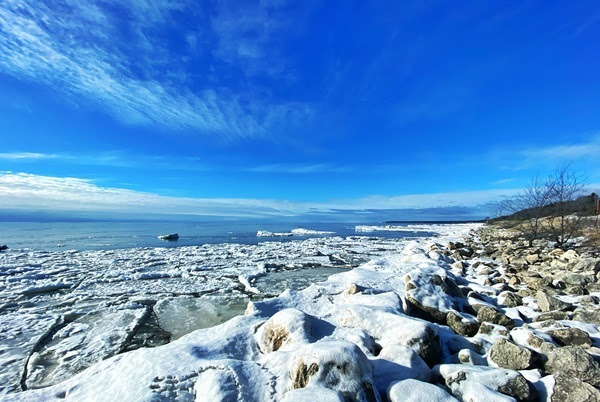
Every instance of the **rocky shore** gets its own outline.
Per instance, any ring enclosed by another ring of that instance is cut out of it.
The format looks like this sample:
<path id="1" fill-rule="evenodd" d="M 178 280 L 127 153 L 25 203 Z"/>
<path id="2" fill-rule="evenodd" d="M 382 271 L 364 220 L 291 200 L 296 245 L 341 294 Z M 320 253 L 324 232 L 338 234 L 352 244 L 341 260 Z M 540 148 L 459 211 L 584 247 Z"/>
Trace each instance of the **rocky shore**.
<path id="1" fill-rule="evenodd" d="M 596 401 L 600 400 L 600 311 L 599 260 L 595 250 L 576 244 L 566 251 L 540 241 L 530 248 L 523 242 L 511 239 L 510 233 L 496 227 L 476 225 L 456 225 L 455 231 L 430 240 L 409 242 L 399 251 L 375 259 L 355 269 L 332 276 L 301 291 L 286 291 L 274 299 L 249 303 L 246 313 L 218 326 L 196 331 L 168 345 L 150 349 L 140 349 L 107 359 L 57 386 L 9 395 L 7 400 L 151 400 L 364 401 Z"/>

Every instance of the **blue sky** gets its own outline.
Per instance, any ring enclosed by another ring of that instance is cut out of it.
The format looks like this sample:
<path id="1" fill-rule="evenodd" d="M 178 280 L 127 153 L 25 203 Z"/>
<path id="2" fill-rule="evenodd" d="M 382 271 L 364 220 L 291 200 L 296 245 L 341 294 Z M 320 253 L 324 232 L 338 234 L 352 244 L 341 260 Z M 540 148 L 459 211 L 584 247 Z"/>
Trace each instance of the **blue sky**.
<path id="1" fill-rule="evenodd" d="M 58 0 L 37 2 L 13 0 L 0 4 L 0 192 L 0 210 L 129 213 L 131 204 L 148 213 L 249 216 L 292 216 L 310 213 L 338 214 L 377 210 L 390 217 L 388 211 L 422 209 L 433 217 L 485 215 L 488 202 L 513 193 L 534 173 L 544 174 L 562 161 L 570 161 L 593 183 L 600 182 L 600 100 L 600 5 L 595 1 L 446 2 L 438 1 L 369 2 L 359 1 L 292 1 Z"/>

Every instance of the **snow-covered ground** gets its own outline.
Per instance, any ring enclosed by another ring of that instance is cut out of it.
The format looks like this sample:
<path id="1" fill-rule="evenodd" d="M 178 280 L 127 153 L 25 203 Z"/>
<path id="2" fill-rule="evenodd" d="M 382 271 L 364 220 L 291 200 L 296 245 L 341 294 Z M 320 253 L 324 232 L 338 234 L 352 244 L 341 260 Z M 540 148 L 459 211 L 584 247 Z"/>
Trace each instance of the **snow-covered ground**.
<path id="1" fill-rule="evenodd" d="M 249 301 L 276 296 L 287 288 L 301 289 L 330 275 L 358 266 L 374 257 L 398 251 L 406 243 L 407 239 L 374 239 L 362 237 L 324 237 L 286 242 L 264 242 L 257 245 L 221 244 L 174 248 L 147 248 L 95 251 L 71 251 L 51 252 L 27 250 L 10 250 L 0 254 L 0 382 L 0 394 L 55 384 L 106 358 L 144 346 L 157 346 L 179 338 L 198 329 L 215 326 L 243 312 Z"/>
<path id="2" fill-rule="evenodd" d="M 18 369 L 18 356 L 29 356 L 26 368 L 18 373 L 17 383 L 29 388 L 47 387 L 3 395 L 9 401 L 67 400 L 80 401 L 347 401 L 485 401 L 550 400 L 557 377 L 531 367 L 528 355 L 500 352 L 500 347 L 535 351 L 535 340 L 552 346 L 547 323 L 534 320 L 543 313 L 531 302 L 509 308 L 503 298 L 504 266 L 471 252 L 468 258 L 454 260 L 450 254 L 469 251 L 462 245 L 453 244 L 478 224 L 430 226 L 439 233 L 438 237 L 400 240 L 372 238 L 324 238 L 284 243 L 266 243 L 255 246 L 228 245 L 161 250 L 157 249 L 120 250 L 88 281 L 79 282 L 66 274 L 43 285 L 25 282 L 50 279 L 41 274 L 53 269 L 56 274 L 81 269 L 90 253 L 61 253 L 36 256 L 38 263 L 16 264 L 32 258 L 16 254 L 2 259 L 15 263 L 9 269 L 17 284 L 11 294 L 18 302 L 4 304 L 2 329 L 9 333 L 3 367 Z M 285 272 L 310 276 L 310 270 L 352 266 L 351 258 L 370 259 L 351 270 L 343 269 L 320 283 L 314 275 L 312 285 L 300 290 L 287 289 L 276 297 L 264 297 L 271 291 Z M 160 328 L 176 339 L 164 346 L 135 348 L 130 345 L 135 326 L 152 326 L 154 316 Z M 598 326 L 569 320 L 549 321 L 555 327 L 584 329 L 593 345 L 600 345 Z M 147 286 L 140 283 L 166 279 L 168 290 L 153 294 L 162 284 Z M 222 285 L 230 304 L 213 302 Z M 562 300 L 578 305 L 588 296 L 564 296 Z M 66 271 L 47 263 L 61 259 L 70 266 Z M 137 278 L 136 264 L 153 267 L 142 271 L 144 279 Z M 128 286 L 113 287 L 119 280 L 130 282 L 132 293 L 127 293 Z M 206 266 L 208 258 L 225 276 Z M 7 295 L 11 276 L 6 276 L 3 290 Z M 228 319 L 245 304 L 244 314 Z M 10 370 L 5 370 L 4 379 L 13 381 Z M 96 292 L 110 302 L 94 300 Z M 207 316 L 211 323 L 204 323 L 199 316 Z M 83 291 L 93 283 L 93 292 Z M 7 351 L 16 358 L 7 360 Z M 194 273 L 203 272 L 202 281 Z"/>

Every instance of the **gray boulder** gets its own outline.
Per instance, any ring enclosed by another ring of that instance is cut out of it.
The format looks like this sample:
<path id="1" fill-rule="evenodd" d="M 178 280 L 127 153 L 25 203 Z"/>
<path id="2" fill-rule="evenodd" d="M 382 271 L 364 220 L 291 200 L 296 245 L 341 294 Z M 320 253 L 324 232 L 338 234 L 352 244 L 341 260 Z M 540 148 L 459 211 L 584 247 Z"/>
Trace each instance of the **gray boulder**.
<path id="1" fill-rule="evenodd" d="M 572 306 L 570 303 L 564 302 L 554 297 L 543 291 L 538 291 L 536 295 L 537 299 L 538 306 L 539 306 L 542 312 L 546 312 L 558 310 L 566 310 L 571 308 Z"/>
<path id="2" fill-rule="evenodd" d="M 591 347 L 591 340 L 587 332 L 577 328 L 561 328 L 559 329 L 551 330 L 547 332 L 559 345 L 564 346 L 574 345 L 575 346 L 580 346 L 584 348 L 588 348 Z"/>
<path id="3" fill-rule="evenodd" d="M 563 373 L 554 374 L 554 383 L 552 395 L 550 399 L 553 402 L 570 402 L 574 401 L 587 402 L 600 402 L 600 391 L 589 384 L 569 375 Z"/>
<path id="4" fill-rule="evenodd" d="M 489 306 L 483 306 L 478 309 L 477 316 L 478 322 L 488 322 L 504 326 L 509 329 L 514 328 L 515 324 L 513 320 L 494 308 Z"/>
<path id="5" fill-rule="evenodd" d="M 447 314 L 446 318 L 446 322 L 449 327 L 456 333 L 463 336 L 474 336 L 477 332 L 479 328 L 479 324 L 475 318 L 469 315 L 468 315 L 454 311 L 452 311 Z"/>
<path id="6" fill-rule="evenodd" d="M 490 351 L 489 356 L 489 360 L 494 363 L 499 367 L 514 370 L 522 370 L 530 368 L 536 359 L 536 355 L 531 350 L 517 345 L 505 339 L 500 339 L 495 342 Z"/>
<path id="7" fill-rule="evenodd" d="M 513 292 L 509 291 L 505 291 L 499 294 L 499 299 L 501 304 L 507 307 L 517 307 L 522 305 L 523 303 L 522 297 Z"/>
<path id="8" fill-rule="evenodd" d="M 573 315 L 572 320 L 577 321 L 599 325 L 600 325 L 600 310 L 592 310 L 576 309 Z"/>
<path id="9" fill-rule="evenodd" d="M 600 386 L 600 367 L 590 354 L 578 346 L 568 346 L 559 348 L 548 354 L 548 359 L 545 364 L 545 371 L 551 374 L 564 374 L 569 376 L 573 376 L 596 387 Z"/>

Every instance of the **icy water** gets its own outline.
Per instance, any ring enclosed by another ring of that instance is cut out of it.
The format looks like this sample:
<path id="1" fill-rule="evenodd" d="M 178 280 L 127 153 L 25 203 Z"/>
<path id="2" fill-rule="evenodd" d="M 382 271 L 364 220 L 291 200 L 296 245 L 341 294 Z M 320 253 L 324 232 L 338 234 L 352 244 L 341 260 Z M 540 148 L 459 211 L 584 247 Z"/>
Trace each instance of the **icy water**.
<path id="1" fill-rule="evenodd" d="M 129 222 L 125 223 L 0 223 L 0 244 L 6 244 L 11 248 L 0 255 L 0 394 L 57 384 L 101 360 L 142 347 L 162 345 L 199 329 L 217 325 L 243 312 L 249 302 L 276 296 L 286 289 L 302 289 L 329 276 L 355 267 L 373 258 L 401 250 L 409 239 L 432 236 L 435 230 L 423 225 L 391 227 L 368 226 L 356 231 L 353 224 L 332 224 L 218 223 Z M 156 235 L 178 232 L 180 237 L 176 243 L 159 240 Z M 279 237 L 257 237 L 258 230 L 295 235 Z M 312 233 L 292 231 L 299 228 L 328 233 Z"/>
<path id="2" fill-rule="evenodd" d="M 0 245 L 5 244 L 13 248 L 28 248 L 49 251 L 72 250 L 103 250 L 142 247 L 170 247 L 193 246 L 207 244 L 230 243 L 255 244 L 269 240 L 290 241 L 316 236 L 295 236 L 271 238 L 255 236 L 260 229 L 277 233 L 288 233 L 295 228 L 303 228 L 311 230 L 333 232 L 325 236 L 334 236 L 367 235 L 355 232 L 355 223 L 305 223 L 231 222 L 223 222 L 52 222 L 47 223 L 31 222 L 0 222 Z M 407 231 L 402 232 L 378 231 L 380 232 L 367 234 L 387 238 L 395 238 L 411 236 L 428 236 L 432 233 Z M 157 236 L 171 233 L 178 233 L 180 237 L 177 241 L 170 242 L 158 239 Z M 410 224 L 400 224 L 395 226 L 407 226 Z"/>

